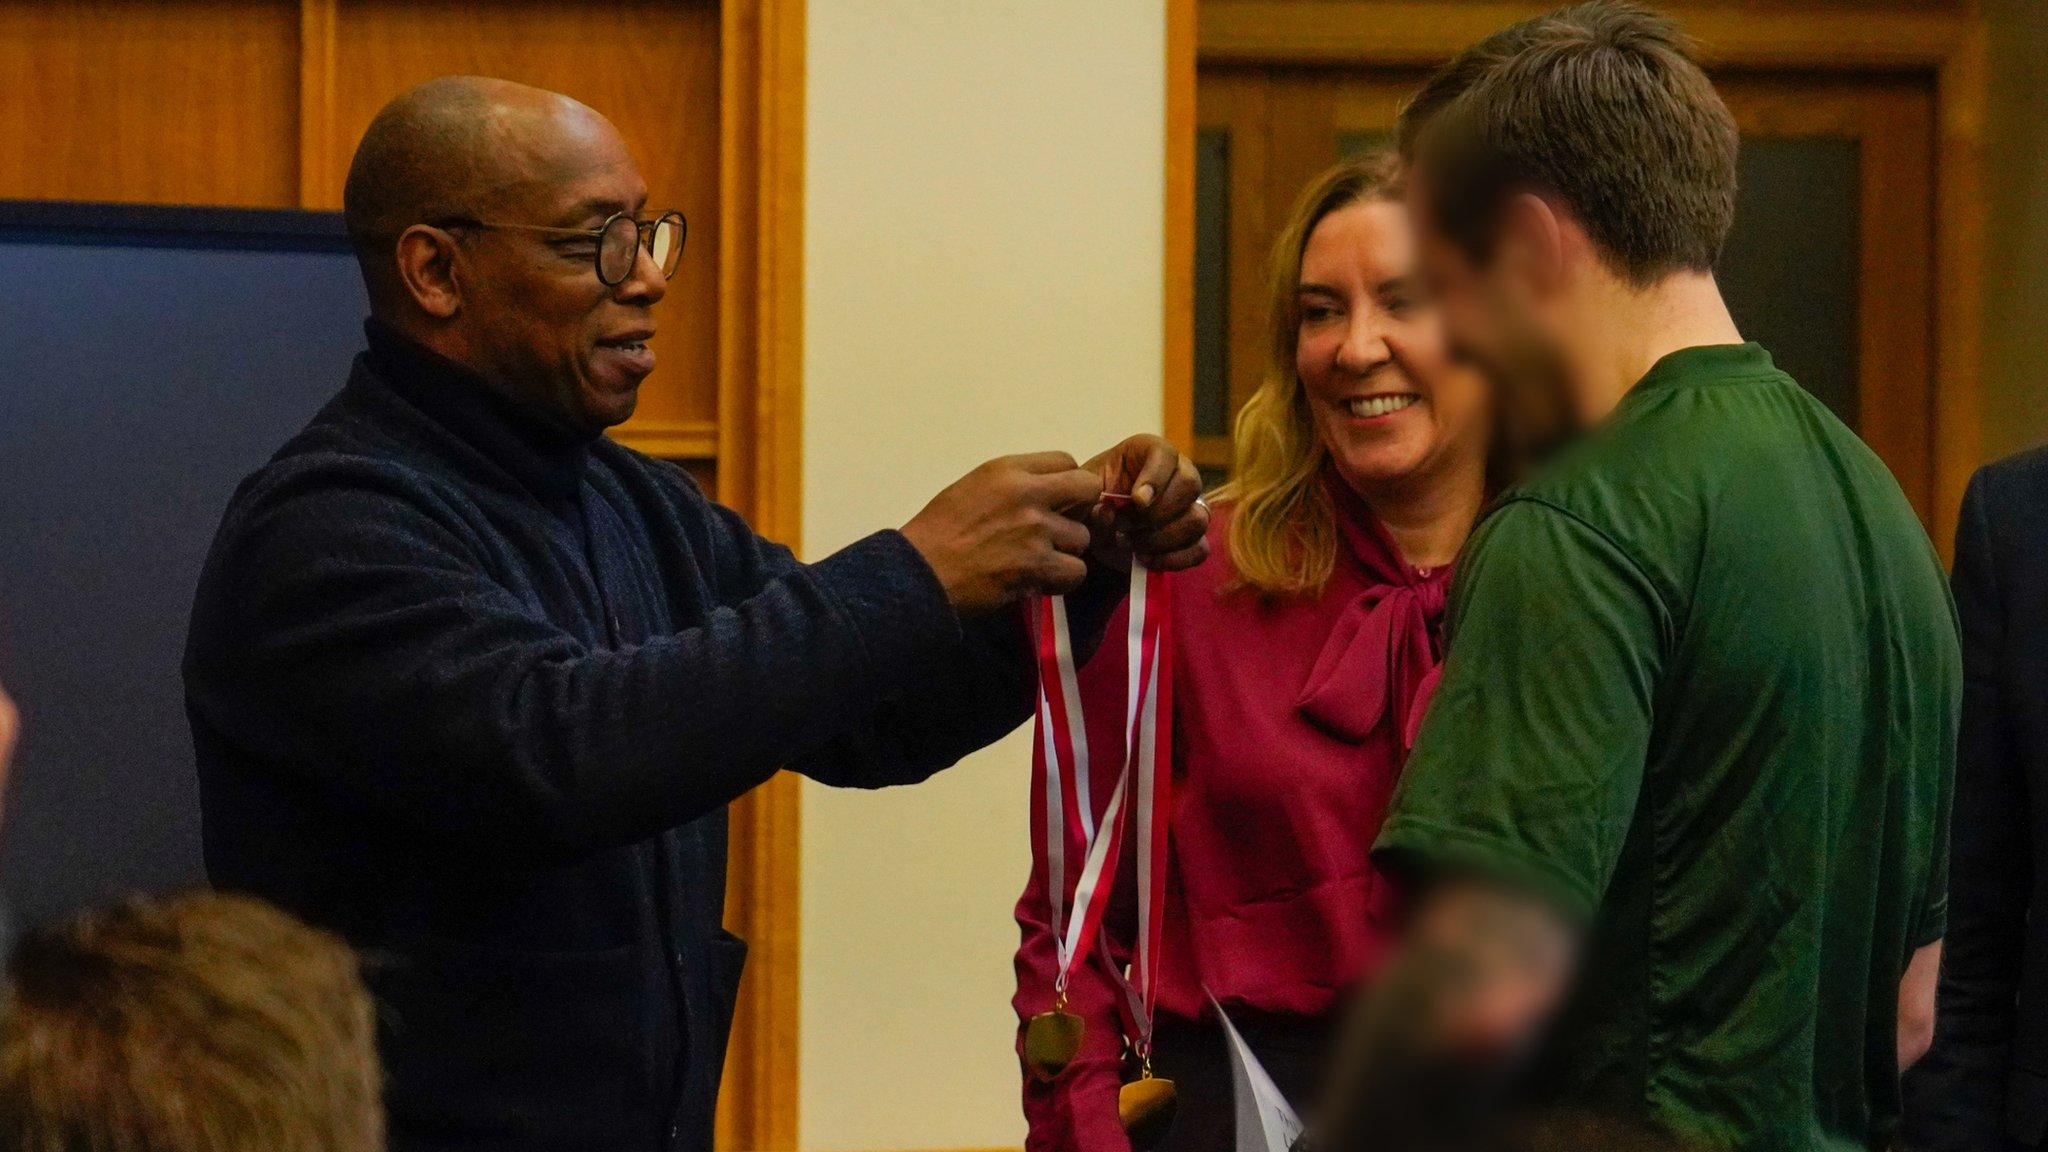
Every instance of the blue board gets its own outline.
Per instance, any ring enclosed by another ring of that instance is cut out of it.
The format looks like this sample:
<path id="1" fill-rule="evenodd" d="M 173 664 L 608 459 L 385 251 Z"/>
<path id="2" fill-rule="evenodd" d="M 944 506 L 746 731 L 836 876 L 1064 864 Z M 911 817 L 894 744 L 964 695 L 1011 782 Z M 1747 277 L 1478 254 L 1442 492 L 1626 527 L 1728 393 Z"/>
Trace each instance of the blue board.
<path id="1" fill-rule="evenodd" d="M 29 921 L 130 891 L 201 882 L 197 796 L 179 669 L 190 604 L 204 555 L 232 490 L 337 391 L 362 340 L 363 288 L 334 214 L 0 203 L 0 677 L 24 713 L 24 734 L 0 830 L 0 878 L 14 916 Z"/>

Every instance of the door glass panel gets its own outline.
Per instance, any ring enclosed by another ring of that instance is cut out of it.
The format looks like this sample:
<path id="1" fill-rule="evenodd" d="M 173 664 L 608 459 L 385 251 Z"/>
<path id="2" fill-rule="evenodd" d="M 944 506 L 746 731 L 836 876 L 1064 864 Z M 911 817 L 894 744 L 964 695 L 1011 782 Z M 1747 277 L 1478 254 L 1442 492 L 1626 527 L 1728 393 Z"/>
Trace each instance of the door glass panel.
<path id="1" fill-rule="evenodd" d="M 1229 433 L 1229 290 L 1228 277 L 1230 229 L 1230 138 L 1228 128 L 1201 128 L 1196 137 L 1193 416 L 1197 436 L 1221 436 Z"/>
<path id="2" fill-rule="evenodd" d="M 1858 371 L 1859 147 L 1853 138 L 1748 138 L 1741 145 L 1736 219 L 1716 274 L 1742 334 L 1768 348 L 1778 365 L 1816 395 L 1853 429 L 1858 423 Z"/>

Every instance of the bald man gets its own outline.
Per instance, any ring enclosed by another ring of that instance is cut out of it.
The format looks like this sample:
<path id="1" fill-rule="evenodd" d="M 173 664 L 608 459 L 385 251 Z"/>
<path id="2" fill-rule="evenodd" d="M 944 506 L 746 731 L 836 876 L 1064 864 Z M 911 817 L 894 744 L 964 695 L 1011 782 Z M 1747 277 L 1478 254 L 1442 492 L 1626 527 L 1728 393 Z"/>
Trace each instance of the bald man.
<path id="1" fill-rule="evenodd" d="M 368 345 L 339 394 L 234 495 L 200 581 L 185 667 L 211 876 L 337 930 L 369 952 L 384 1019 L 394 1149 L 706 1149 L 745 944 L 722 931 L 727 804 L 784 765 L 829 784 L 867 787 L 919 782 L 1028 718 L 1033 680 L 1020 597 L 1069 591 L 1084 633 L 1098 632 L 1124 584 L 1129 548 L 1164 569 L 1199 562 L 1206 519 L 1192 465 L 1155 437 L 1131 438 L 1083 467 L 1059 452 L 990 461 L 942 492 L 910 522 L 805 565 L 708 499 L 682 470 L 606 441 L 652 367 L 653 314 L 684 239 L 674 220 L 648 209 L 648 189 L 612 124 L 572 99 L 504 82 L 448 77 L 397 97 L 362 139 L 345 188 L 346 217 L 370 294 Z M 1113 521 L 1104 491 L 1131 495 Z"/>

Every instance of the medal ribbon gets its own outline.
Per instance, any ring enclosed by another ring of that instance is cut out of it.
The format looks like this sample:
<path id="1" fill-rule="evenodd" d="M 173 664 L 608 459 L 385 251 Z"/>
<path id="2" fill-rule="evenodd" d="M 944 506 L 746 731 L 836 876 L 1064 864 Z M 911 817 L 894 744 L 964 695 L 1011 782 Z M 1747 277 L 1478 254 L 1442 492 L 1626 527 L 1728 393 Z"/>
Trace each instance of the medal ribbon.
<path id="1" fill-rule="evenodd" d="M 1034 755 L 1045 781 L 1045 842 L 1052 927 L 1056 934 L 1058 959 L 1057 994 L 1063 999 L 1073 964 L 1095 943 L 1122 846 L 1126 800 L 1134 804 L 1140 930 L 1133 967 L 1136 989 L 1126 988 L 1144 1052 L 1149 1050 L 1163 912 L 1171 768 L 1171 586 L 1166 577 L 1133 562 L 1128 608 L 1125 754 L 1114 789 L 1098 821 L 1094 818 L 1087 741 L 1064 599 L 1050 596 L 1037 602 L 1039 694 Z M 1079 851 L 1082 861 L 1068 913 L 1065 872 L 1070 854 Z M 1162 703 L 1168 720 L 1159 724 Z"/>

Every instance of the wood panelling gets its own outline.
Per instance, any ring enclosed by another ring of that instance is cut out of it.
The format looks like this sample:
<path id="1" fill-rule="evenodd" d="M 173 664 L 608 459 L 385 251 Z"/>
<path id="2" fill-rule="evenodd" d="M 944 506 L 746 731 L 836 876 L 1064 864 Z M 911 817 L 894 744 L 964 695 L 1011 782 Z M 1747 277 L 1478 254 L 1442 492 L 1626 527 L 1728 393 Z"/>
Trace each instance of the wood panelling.
<path id="1" fill-rule="evenodd" d="M 298 10 L 294 3 L 0 0 L 0 178 L 0 197 L 279 207 L 297 203 Z"/>
<path id="2" fill-rule="evenodd" d="M 679 206 L 691 219 L 689 246 L 667 297 L 656 309 L 658 368 L 643 386 L 637 416 L 614 434 L 644 451 L 671 458 L 709 458 L 718 452 L 721 244 L 721 7 L 712 0 L 559 0 L 549 4 L 392 0 L 170 0 L 97 2 L 0 0 L 0 158 L 0 197 L 336 209 L 353 147 L 379 106 L 409 85 L 450 72 L 495 75 L 565 92 L 612 118 L 641 166 L 656 207 Z"/>

